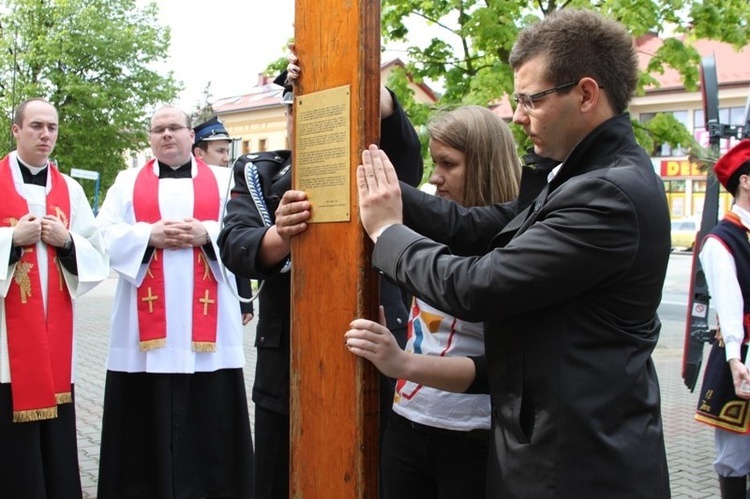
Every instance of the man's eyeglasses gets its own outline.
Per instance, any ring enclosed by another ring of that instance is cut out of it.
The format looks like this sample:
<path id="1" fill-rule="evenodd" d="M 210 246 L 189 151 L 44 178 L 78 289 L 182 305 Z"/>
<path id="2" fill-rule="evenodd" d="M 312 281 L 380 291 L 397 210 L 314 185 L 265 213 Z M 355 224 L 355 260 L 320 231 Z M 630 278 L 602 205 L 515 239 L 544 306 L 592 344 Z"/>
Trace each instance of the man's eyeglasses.
<path id="1" fill-rule="evenodd" d="M 571 87 L 579 83 L 575 81 L 553 87 L 530 95 L 520 94 L 512 94 L 511 99 L 515 104 L 515 108 L 519 105 L 523 106 L 524 110 L 529 111 L 533 110 L 535 107 L 535 101 L 539 100 L 546 96 Z"/>
<path id="2" fill-rule="evenodd" d="M 173 124 L 163 126 L 159 126 L 149 129 L 149 133 L 157 135 L 162 135 L 167 129 L 170 133 L 174 133 L 181 130 L 189 128 L 189 127 L 183 125 Z"/>

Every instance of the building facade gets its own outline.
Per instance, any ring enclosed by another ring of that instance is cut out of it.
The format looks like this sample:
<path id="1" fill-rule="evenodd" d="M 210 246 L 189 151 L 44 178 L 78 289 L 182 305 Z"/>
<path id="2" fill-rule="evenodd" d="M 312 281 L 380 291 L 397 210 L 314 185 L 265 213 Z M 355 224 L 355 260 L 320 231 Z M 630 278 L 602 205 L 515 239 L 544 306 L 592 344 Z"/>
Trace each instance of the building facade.
<path id="1" fill-rule="evenodd" d="M 750 94 L 750 46 L 737 51 L 729 44 L 706 40 L 698 40 L 693 43 L 701 57 L 713 55 L 715 59 L 718 84 L 719 124 L 741 127 L 746 124 Z M 649 88 L 644 95 L 634 98 L 630 107 L 631 116 L 644 124 L 658 113 L 668 113 L 690 130 L 698 143 L 706 149 L 709 145 L 709 134 L 705 126 L 705 118 L 701 90 L 687 92 L 676 71 L 669 69 L 660 75 L 655 75 L 660 84 L 659 88 Z M 652 161 L 656 170 L 664 180 L 672 218 L 699 218 L 702 212 L 706 186 L 706 173 L 690 161 L 685 150 L 664 144 L 656 147 L 652 154 Z M 655 36 L 645 36 L 637 42 L 642 67 L 646 66 L 650 57 L 664 41 Z M 731 208 L 731 196 L 722 189 L 719 210 L 721 216 Z M 736 143 L 739 138 L 721 139 L 720 152 L 724 153 Z"/>

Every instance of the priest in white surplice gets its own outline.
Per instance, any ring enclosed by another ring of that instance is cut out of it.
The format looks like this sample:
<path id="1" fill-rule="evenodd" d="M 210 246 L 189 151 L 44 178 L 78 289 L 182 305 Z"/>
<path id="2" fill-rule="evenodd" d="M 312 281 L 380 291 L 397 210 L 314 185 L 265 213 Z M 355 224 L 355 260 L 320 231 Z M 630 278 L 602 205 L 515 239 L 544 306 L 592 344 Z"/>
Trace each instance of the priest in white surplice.
<path id="1" fill-rule="evenodd" d="M 165 106 L 156 112 L 150 122 L 150 142 L 155 158 L 141 167 L 121 172 L 108 192 L 97 218 L 118 282 L 111 320 L 98 490 L 100 497 L 251 497 L 253 452 L 243 373 L 244 360 L 241 316 L 238 301 L 232 293 L 236 280 L 231 273 L 222 274 L 218 264 L 216 242 L 231 169 L 210 166 L 192 156 L 193 133 L 188 115 L 173 106 Z"/>
<path id="2" fill-rule="evenodd" d="M 47 498 L 80 498 L 82 494 L 77 452 L 74 395 L 74 300 L 106 278 L 109 270 L 103 244 L 83 189 L 75 180 L 61 173 L 49 159 L 57 140 L 59 119 L 55 107 L 45 100 L 36 98 L 25 101 L 15 111 L 12 130 L 18 148 L 0 160 L 0 262 L 0 334 L 0 467 L 3 477 L 0 481 L 0 497 Z"/>

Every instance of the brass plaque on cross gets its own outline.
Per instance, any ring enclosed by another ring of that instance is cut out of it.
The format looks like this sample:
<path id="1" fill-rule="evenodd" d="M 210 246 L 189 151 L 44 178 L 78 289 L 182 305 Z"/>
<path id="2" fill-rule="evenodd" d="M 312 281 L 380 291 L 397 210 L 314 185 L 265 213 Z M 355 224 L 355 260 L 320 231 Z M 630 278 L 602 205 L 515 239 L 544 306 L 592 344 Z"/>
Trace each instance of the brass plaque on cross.
<path id="1" fill-rule="evenodd" d="M 310 223 L 350 221 L 350 207 L 350 85 L 306 94 L 295 99 L 295 144 L 296 158 L 295 171 L 298 189 L 305 191 L 312 206 Z"/>

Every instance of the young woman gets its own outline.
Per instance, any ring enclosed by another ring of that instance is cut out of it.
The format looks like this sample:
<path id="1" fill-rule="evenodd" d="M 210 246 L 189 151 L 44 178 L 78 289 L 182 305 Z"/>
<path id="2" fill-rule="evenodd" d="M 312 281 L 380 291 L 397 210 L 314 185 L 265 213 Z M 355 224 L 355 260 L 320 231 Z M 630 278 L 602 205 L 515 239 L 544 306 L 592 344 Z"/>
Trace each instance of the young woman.
<path id="1" fill-rule="evenodd" d="M 387 375 L 398 377 L 393 404 L 393 413 L 385 431 L 381 459 L 381 467 L 385 499 L 484 499 L 485 483 L 490 423 L 490 398 L 488 394 L 453 393 L 429 387 L 396 372 L 383 372 Z M 507 125 L 489 110 L 479 106 L 464 106 L 448 112 L 440 112 L 428 123 L 430 155 L 436 167 L 428 182 L 435 186 L 437 195 L 468 207 L 510 201 L 517 196 L 521 172 L 521 167 L 512 135 Z M 381 341 L 407 358 L 420 354 L 426 357 L 457 357 L 457 362 L 466 362 L 468 386 L 474 377 L 474 364 L 468 357 L 478 357 L 484 354 L 482 324 L 465 322 L 433 307 L 417 298 L 412 303 L 405 352 L 401 352 L 390 334 Z M 388 332 L 383 326 L 366 321 L 375 331 Z M 353 353 L 360 354 L 356 348 L 351 348 Z"/>

